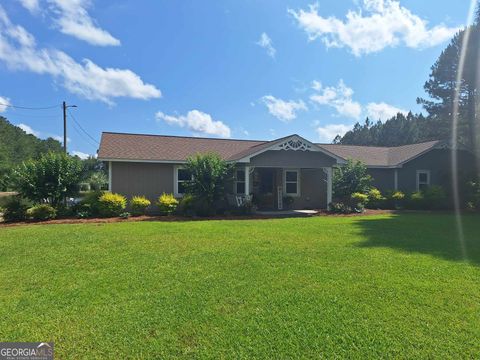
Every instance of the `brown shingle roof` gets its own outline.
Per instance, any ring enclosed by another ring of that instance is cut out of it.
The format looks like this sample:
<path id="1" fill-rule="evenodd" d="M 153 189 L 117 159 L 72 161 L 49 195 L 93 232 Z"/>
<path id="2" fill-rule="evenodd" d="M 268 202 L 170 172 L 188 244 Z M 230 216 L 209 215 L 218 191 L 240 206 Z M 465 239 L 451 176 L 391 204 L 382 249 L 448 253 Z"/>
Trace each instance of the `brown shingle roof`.
<path id="1" fill-rule="evenodd" d="M 98 155 L 99 159 L 143 160 L 158 161 L 185 161 L 187 157 L 197 153 L 216 152 L 225 159 L 229 159 L 236 154 L 244 151 L 254 146 L 265 143 L 265 141 L 221 139 L 190 137 L 154 135 L 131 134 L 103 132 Z"/>
<path id="2" fill-rule="evenodd" d="M 153 135 L 117 133 L 103 132 L 97 158 L 104 160 L 130 160 L 183 162 L 189 156 L 199 153 L 213 152 L 217 153 L 226 160 L 237 160 L 266 148 L 280 139 L 269 141 L 241 140 L 192 137 Z M 315 144 L 327 152 L 343 159 L 354 159 L 359 160 L 372 167 L 390 167 L 397 166 L 437 146 L 441 141 L 432 141 L 428 142 L 395 147 L 382 147 L 327 144 Z"/>
<path id="3" fill-rule="evenodd" d="M 412 159 L 425 152 L 437 146 L 441 141 L 436 140 L 427 142 L 400 146 L 392 147 L 358 146 L 352 145 L 322 144 L 317 144 L 320 146 L 345 159 L 353 159 L 362 161 L 368 166 L 388 167 L 397 166 Z"/>

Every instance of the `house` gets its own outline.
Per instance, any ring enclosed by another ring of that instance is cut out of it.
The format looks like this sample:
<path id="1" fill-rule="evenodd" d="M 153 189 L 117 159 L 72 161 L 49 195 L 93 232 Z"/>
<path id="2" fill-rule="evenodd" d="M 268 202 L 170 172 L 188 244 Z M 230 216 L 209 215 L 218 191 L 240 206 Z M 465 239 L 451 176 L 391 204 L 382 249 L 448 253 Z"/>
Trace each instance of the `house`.
<path id="1" fill-rule="evenodd" d="M 226 185 L 227 193 L 240 195 L 251 194 L 255 196 L 260 208 L 271 209 L 282 209 L 285 198 L 289 197 L 293 201 L 292 208 L 325 208 L 332 200 L 332 169 L 346 162 L 349 158 L 361 160 L 366 164 L 376 187 L 383 191 L 397 189 L 407 192 L 414 191 L 433 184 L 444 185 L 448 182 L 451 152 L 445 143 L 438 141 L 395 147 L 350 146 L 330 144 L 315 144 L 296 134 L 270 141 L 239 140 L 195 137 L 132 134 L 103 132 L 97 158 L 108 163 L 109 175 L 109 189 L 114 192 L 121 193 L 129 198 L 135 195 L 144 195 L 154 202 L 162 192 L 172 193 L 177 197 L 183 196 L 185 182 L 191 177 L 183 167 L 188 157 L 197 153 L 216 152 L 225 160 L 236 164 L 234 180 Z M 461 150 L 460 163 L 462 169 L 467 169 L 472 162 L 472 154 Z"/>

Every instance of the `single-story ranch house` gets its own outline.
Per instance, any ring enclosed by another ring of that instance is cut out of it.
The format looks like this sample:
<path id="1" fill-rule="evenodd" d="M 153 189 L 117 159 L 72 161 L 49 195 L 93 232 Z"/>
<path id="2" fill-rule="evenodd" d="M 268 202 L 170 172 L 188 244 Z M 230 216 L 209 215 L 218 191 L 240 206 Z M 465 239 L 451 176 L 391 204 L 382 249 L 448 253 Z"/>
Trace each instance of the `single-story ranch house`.
<path id="1" fill-rule="evenodd" d="M 154 202 L 162 192 L 171 193 L 180 198 L 184 191 L 183 183 L 189 179 L 189 174 L 182 168 L 188 157 L 200 153 L 214 152 L 219 154 L 222 158 L 236 164 L 235 180 L 226 186 L 228 193 L 234 195 L 252 194 L 259 199 L 259 207 L 267 209 L 282 209 L 284 196 L 293 197 L 293 207 L 299 209 L 324 209 L 332 200 L 332 168 L 344 164 L 348 158 L 360 160 L 366 164 L 370 173 L 374 179 L 374 185 L 382 191 L 395 190 L 410 192 L 419 190 L 430 185 L 448 186 L 450 179 L 451 150 L 446 142 L 434 141 L 395 147 L 379 147 L 326 144 L 315 144 L 297 135 L 293 135 L 270 141 L 237 140 L 227 139 L 117 133 L 103 132 L 97 158 L 108 163 L 109 175 L 109 190 L 122 194 L 129 198 L 135 195 L 144 195 Z M 463 172 L 468 172 L 474 162 L 473 154 L 465 150 L 458 150 L 459 169 Z"/>

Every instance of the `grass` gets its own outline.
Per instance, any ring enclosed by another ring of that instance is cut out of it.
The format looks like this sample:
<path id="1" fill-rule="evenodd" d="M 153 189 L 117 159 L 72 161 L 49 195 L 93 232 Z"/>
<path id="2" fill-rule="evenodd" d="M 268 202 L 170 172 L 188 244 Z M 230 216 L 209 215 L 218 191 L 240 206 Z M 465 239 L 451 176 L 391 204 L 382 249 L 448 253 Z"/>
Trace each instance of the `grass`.
<path id="1" fill-rule="evenodd" d="M 5 341 L 55 341 L 57 358 L 289 358 L 306 357 L 376 358 L 380 357 L 421 358 L 479 358 L 480 351 L 480 216 L 464 216 L 468 260 L 463 259 L 456 236 L 453 216 L 404 214 L 361 217 L 325 217 L 294 219 L 178 222 L 169 223 L 151 222 L 99 224 L 29 226 L 0 228 L 0 340 Z"/>

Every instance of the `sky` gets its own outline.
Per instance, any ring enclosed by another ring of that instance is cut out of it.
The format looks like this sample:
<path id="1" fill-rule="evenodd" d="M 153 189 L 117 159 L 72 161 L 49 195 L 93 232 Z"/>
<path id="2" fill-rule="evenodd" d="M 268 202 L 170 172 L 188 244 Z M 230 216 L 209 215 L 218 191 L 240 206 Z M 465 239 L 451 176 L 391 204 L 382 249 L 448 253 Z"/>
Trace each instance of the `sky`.
<path id="1" fill-rule="evenodd" d="M 422 111 L 415 98 L 425 96 L 423 88 L 431 67 L 451 38 L 466 22 L 471 0 L 343 0 L 310 0 L 224 0 L 220 1 L 176 0 L 1 0 L 0 5 L 0 114 L 29 133 L 45 138 L 50 136 L 59 139 L 63 132 L 61 102 L 76 106 L 68 109 L 68 152 L 83 157 L 96 154 L 102 131 L 268 140 L 296 133 L 314 142 L 331 142 L 336 134 L 342 134 L 366 118 L 384 121 L 399 112 Z"/>

